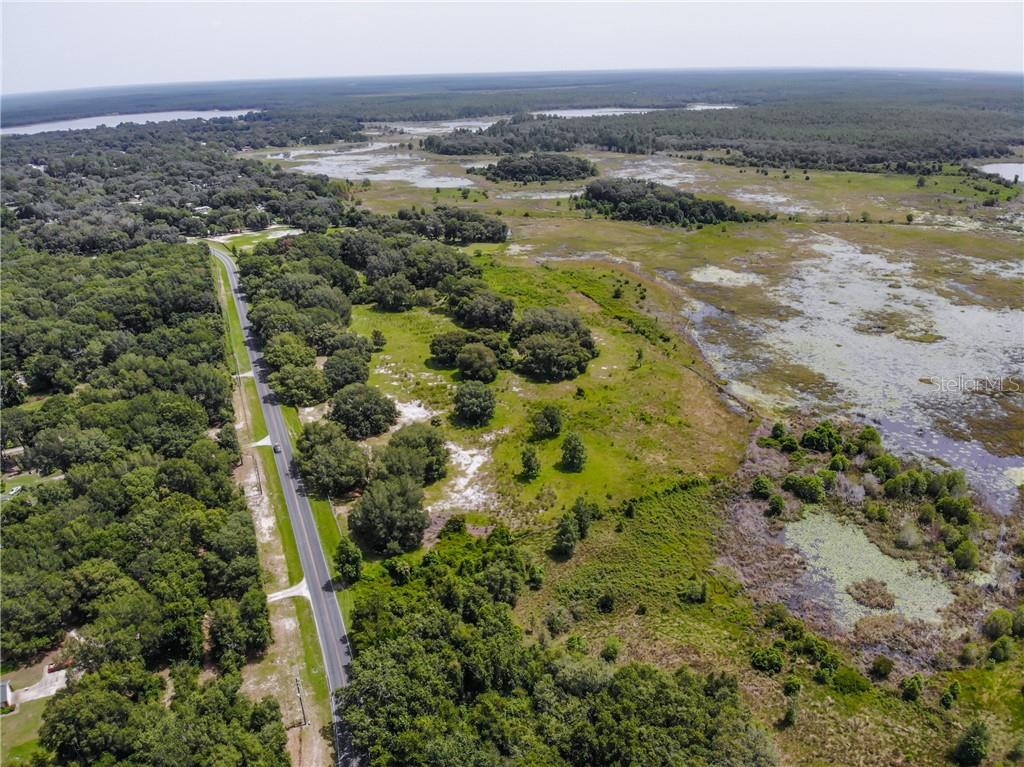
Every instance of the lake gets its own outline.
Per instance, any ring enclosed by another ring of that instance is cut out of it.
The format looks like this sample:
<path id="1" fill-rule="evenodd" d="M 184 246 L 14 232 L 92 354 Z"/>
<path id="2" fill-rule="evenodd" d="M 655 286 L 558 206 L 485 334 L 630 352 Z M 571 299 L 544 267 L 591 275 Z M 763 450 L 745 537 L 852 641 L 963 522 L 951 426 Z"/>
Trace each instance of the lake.
<path id="1" fill-rule="evenodd" d="M 1003 178 L 1012 181 L 1019 179 L 1024 179 L 1024 163 L 1013 163 L 1008 162 L 1004 163 L 997 163 L 987 164 L 980 167 L 983 172 L 997 174 Z"/>
<path id="2" fill-rule="evenodd" d="M 0 130 L 0 135 L 29 135 L 47 132 L 93 129 L 102 126 L 113 127 L 126 123 L 148 123 L 200 118 L 205 119 L 220 117 L 237 117 L 256 110 L 244 109 L 240 110 L 171 111 L 127 114 L 105 115 L 8 127 Z"/>

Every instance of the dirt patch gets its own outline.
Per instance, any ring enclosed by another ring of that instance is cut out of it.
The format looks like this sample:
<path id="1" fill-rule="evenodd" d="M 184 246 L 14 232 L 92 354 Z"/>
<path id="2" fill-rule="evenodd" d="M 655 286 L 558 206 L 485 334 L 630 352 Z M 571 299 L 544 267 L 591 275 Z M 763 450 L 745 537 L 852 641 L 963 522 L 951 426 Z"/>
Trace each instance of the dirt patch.
<path id="1" fill-rule="evenodd" d="M 312 703 L 310 690 L 303 689 L 303 700 L 309 724 L 303 727 L 303 710 L 300 704 L 296 680 L 302 678 L 303 648 L 293 599 L 287 599 L 269 604 L 273 642 L 260 663 L 247 665 L 243 670 L 243 692 L 256 699 L 273 696 L 279 703 L 288 739 L 287 747 L 293 767 L 323 767 L 331 763 L 331 743 L 321 735 L 322 728 L 328 724 L 324 712 Z"/>

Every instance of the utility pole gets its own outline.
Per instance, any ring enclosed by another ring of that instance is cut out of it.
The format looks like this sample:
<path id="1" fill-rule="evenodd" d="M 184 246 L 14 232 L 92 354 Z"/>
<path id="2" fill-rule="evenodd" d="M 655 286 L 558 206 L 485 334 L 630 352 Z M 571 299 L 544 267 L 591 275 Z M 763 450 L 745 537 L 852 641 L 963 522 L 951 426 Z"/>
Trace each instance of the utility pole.
<path id="1" fill-rule="evenodd" d="M 302 715 L 302 726 L 304 727 L 308 726 L 308 720 L 306 716 L 302 694 L 302 689 L 300 681 L 297 676 L 295 679 L 297 694 L 299 700 L 300 708 Z"/>

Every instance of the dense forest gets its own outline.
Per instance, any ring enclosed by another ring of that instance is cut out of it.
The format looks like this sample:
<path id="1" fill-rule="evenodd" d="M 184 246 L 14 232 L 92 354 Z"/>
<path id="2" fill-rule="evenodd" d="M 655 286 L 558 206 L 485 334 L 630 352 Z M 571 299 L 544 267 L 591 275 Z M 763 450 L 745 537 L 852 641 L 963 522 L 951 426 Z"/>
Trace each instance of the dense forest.
<path id="1" fill-rule="evenodd" d="M 258 114 L 251 119 L 192 120 L 5 138 L 1 180 L 4 200 L 3 223 L 5 231 L 15 231 L 26 245 L 55 252 L 101 253 L 137 246 L 153 241 L 180 242 L 187 236 L 215 235 L 245 228 L 262 228 L 274 221 L 320 232 L 340 222 L 349 186 L 322 176 L 292 174 L 258 162 L 233 159 L 230 151 L 245 146 L 258 146 L 268 142 L 284 145 L 302 140 L 319 122 L 268 122 Z M 354 136 L 350 122 L 332 120 L 315 141 L 343 140 Z"/>
<path id="2" fill-rule="evenodd" d="M 428 136 L 423 145 L 432 152 L 453 155 L 572 151 L 585 145 L 607 150 L 633 153 L 720 150 L 726 153 L 724 161 L 779 166 L 922 172 L 932 163 L 968 158 L 1006 155 L 1019 142 L 1024 119 L 1019 108 L 996 109 L 948 104 L 896 104 L 869 98 L 854 102 L 829 98 L 819 102 L 804 101 L 716 110 L 658 110 L 640 114 L 572 118 L 520 115 L 477 132 L 461 131 L 445 136 Z"/>
<path id="3" fill-rule="evenodd" d="M 352 684 L 339 692 L 340 707 L 357 746 L 367 755 L 369 765 L 472 765 L 476 767 L 535 764 L 562 767 L 717 765 L 768 767 L 777 762 L 766 734 L 752 725 L 733 678 L 723 674 L 699 676 L 682 669 L 671 675 L 644 664 L 613 665 L 617 651 L 611 644 L 600 659 L 588 658 L 583 642 L 571 642 L 569 652 L 526 643 L 509 610 L 524 589 L 538 586 L 539 570 L 500 527 L 481 540 L 467 534 L 462 517 L 448 521 L 440 543 L 415 567 L 404 561 L 393 567 L 388 583 L 377 582 L 360 591 L 352 633 L 357 651 Z"/>
<path id="4" fill-rule="evenodd" d="M 42 741 L 64 764 L 155 763 L 161 753 L 173 755 L 183 746 L 176 732 L 195 730 L 189 741 L 197 753 L 248 753 L 263 764 L 284 764 L 284 733 L 275 702 L 252 704 L 239 697 L 236 673 L 247 658 L 261 654 L 272 638 L 250 513 L 230 474 L 239 457 L 223 350 L 222 325 L 204 247 L 155 244 L 89 259 L 34 252 L 9 237 L 4 240 L 3 446 L 24 449 L 19 462 L 46 477 L 31 493 L 23 493 L 3 503 L 4 660 L 27 660 L 56 645 L 72 627 L 76 628 L 62 652 L 85 674 L 56 696 L 44 715 Z M 165 682 L 153 672 L 179 663 L 172 709 L 159 704 Z M 200 687 L 195 676 L 206 659 L 226 676 Z"/>
<path id="5" fill-rule="evenodd" d="M 683 226 L 713 224 L 729 221 L 743 222 L 768 219 L 762 214 L 748 214 L 720 201 L 699 199 L 692 194 L 658 183 L 635 179 L 599 179 L 589 183 L 581 196 L 574 200 L 577 207 L 587 210 L 593 210 L 612 219 L 638 221 L 653 224 L 671 224 Z"/>
<path id="6" fill-rule="evenodd" d="M 597 167 L 587 159 L 556 153 L 534 153 L 530 155 L 499 158 L 498 162 L 484 167 L 469 168 L 467 172 L 480 175 L 492 181 L 515 181 L 523 183 L 581 179 L 597 175 Z"/>

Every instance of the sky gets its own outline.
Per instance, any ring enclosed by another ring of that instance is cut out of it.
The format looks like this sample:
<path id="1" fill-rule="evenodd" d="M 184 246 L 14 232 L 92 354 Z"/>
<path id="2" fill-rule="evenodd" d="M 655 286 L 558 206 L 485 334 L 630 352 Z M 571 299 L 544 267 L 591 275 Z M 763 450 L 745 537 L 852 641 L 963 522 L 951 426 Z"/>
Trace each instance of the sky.
<path id="1" fill-rule="evenodd" d="M 519 2 L 308 3 L 254 2 L 14 2 L 2 0 L 2 89 L 12 93 L 130 84 L 324 76 L 613 69 L 779 67 L 960 69 L 1021 72 L 1024 67 L 1024 2 L 831 2 L 663 3 Z"/>

